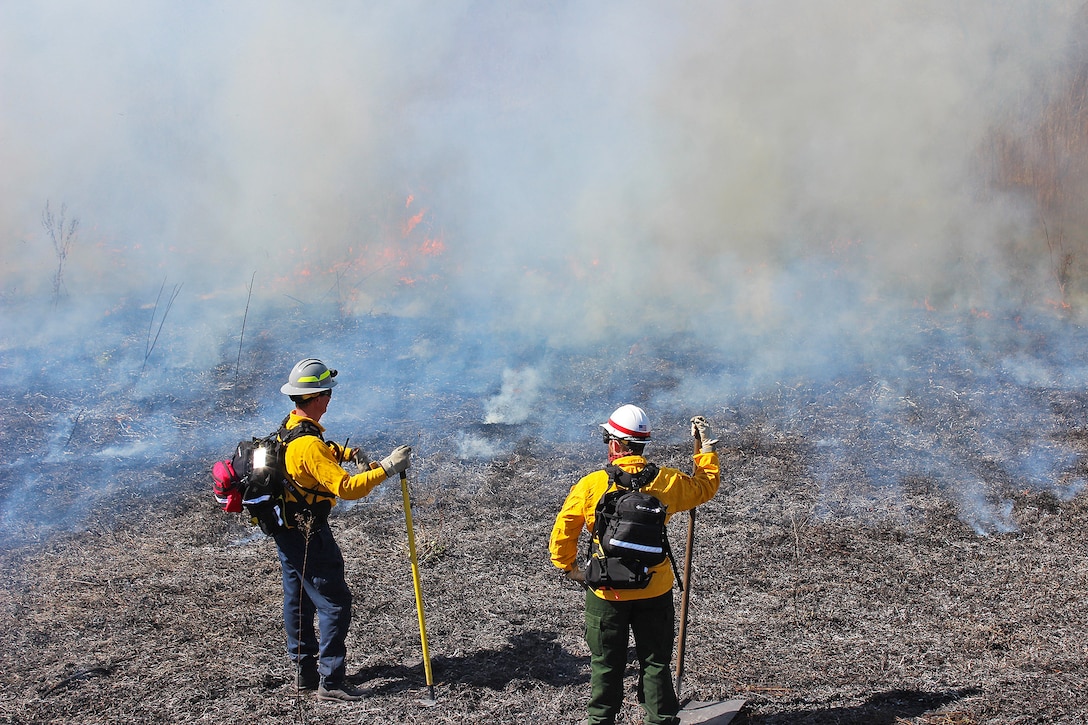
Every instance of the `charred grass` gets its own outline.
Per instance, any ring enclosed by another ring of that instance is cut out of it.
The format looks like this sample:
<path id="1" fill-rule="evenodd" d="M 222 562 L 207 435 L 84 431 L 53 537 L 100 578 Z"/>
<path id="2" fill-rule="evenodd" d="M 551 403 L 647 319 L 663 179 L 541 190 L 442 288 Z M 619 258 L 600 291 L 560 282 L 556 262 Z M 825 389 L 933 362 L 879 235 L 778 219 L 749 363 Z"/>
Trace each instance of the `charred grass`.
<path id="1" fill-rule="evenodd" d="M 357 603 L 349 643 L 349 675 L 369 696 L 359 704 L 326 704 L 298 691 L 283 649 L 279 572 L 273 543 L 217 509 L 195 472 L 184 493 L 136 507 L 124 517 L 100 510 L 80 533 L 48 534 L 31 530 L 0 555 L 0 609 L 6 625 L 0 632 L 0 723 L 578 723 L 588 694 L 588 652 L 581 636 L 581 591 L 554 574 L 545 554 L 552 518 L 571 480 L 547 480 L 552 464 L 524 457 L 467 471 L 458 462 L 423 459 L 416 464 L 440 467 L 451 486 L 413 492 L 413 508 L 437 705 L 424 708 L 425 681 L 399 489 L 382 487 L 368 501 L 339 510 L 333 520 Z M 1084 541 L 1088 511 L 1082 495 L 1063 502 L 1050 495 L 1007 489 L 1018 531 L 983 537 L 961 521 L 941 488 L 926 481 L 907 482 L 892 508 L 873 498 L 821 516 L 820 485 L 809 476 L 802 445 L 762 434 L 723 454 L 723 488 L 717 499 L 699 509 L 683 694 L 700 700 L 747 699 L 740 721 L 752 723 L 978 723 L 1083 722 L 1088 708 L 1088 571 Z M 621 723 L 640 723 L 632 669 Z M 681 514 L 671 527 L 675 549 L 682 551 L 686 522 Z M 451 485 L 458 477 L 477 486 Z"/>

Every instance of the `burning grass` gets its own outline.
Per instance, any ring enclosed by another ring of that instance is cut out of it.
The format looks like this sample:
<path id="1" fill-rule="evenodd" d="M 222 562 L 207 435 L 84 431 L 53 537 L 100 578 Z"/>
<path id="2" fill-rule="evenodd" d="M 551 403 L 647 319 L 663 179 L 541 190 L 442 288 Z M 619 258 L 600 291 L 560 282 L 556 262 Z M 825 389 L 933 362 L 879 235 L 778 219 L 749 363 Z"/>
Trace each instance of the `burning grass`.
<path id="1" fill-rule="evenodd" d="M 552 517 L 570 482 L 551 476 L 553 461 L 516 455 L 478 470 L 462 470 L 455 461 L 417 460 L 473 484 L 415 491 L 414 512 L 438 705 L 426 710 L 417 701 L 426 692 L 398 492 L 391 489 L 339 513 L 334 520 L 357 599 L 349 643 L 349 672 L 369 696 L 362 704 L 331 705 L 297 693 L 281 644 L 279 572 L 273 544 L 219 511 L 205 491 L 203 470 L 188 470 L 184 495 L 148 501 L 117 520 L 101 509 L 82 532 L 28 538 L 0 556 L 2 630 L 0 721 L 12 723 L 284 723 L 579 723 L 588 691 L 588 653 L 580 635 L 581 592 L 555 575 L 547 562 L 546 543 Z M 722 494 L 700 510 L 684 691 L 700 700 L 746 697 L 750 723 L 957 723 L 1081 722 L 1088 709 L 1087 566 L 1083 545 L 1088 509 L 1082 496 L 1063 501 L 1047 493 L 1007 490 L 1017 531 L 982 537 L 960 519 L 943 491 L 920 484 L 906 487 L 892 515 L 872 511 L 823 517 L 817 504 L 820 492 L 799 442 L 752 427 L 736 433 L 743 446 L 725 451 Z M 630 691 L 621 723 L 641 722 Z M 673 525 L 676 548 L 682 548 L 683 519 Z M 670 449 L 663 458 L 680 460 L 684 453 Z"/>

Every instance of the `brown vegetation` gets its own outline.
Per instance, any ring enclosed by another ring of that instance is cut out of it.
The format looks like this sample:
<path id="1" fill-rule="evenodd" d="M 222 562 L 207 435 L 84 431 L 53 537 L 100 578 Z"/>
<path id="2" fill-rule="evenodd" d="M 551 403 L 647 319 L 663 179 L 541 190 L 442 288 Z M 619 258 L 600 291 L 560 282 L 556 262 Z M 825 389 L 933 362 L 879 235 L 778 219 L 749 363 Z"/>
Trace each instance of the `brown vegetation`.
<path id="1" fill-rule="evenodd" d="M 1050 258 L 1051 272 L 1064 305 L 1069 306 L 1071 295 L 1083 296 L 1088 290 L 1088 211 L 1083 202 L 1088 190 L 1088 44 L 1083 40 L 1088 29 L 1088 8 L 1081 13 L 1065 72 L 1037 89 L 1040 97 L 1026 98 L 1022 108 L 1010 109 L 1010 118 L 996 127 L 984 154 L 992 171 L 991 180 L 997 189 L 1020 191 L 1030 195 L 1038 215 L 1038 237 L 1045 243 Z"/>
<path id="2" fill-rule="evenodd" d="M 580 636 L 581 591 L 558 577 L 546 560 L 550 523 L 570 481 L 554 479 L 551 462 L 521 457 L 470 471 L 453 462 L 421 457 L 414 465 L 442 469 L 443 480 L 479 481 L 479 486 L 416 491 L 413 505 L 438 705 L 427 709 L 418 702 L 426 693 L 399 491 L 395 485 L 333 518 L 356 597 L 348 671 L 370 697 L 358 704 L 325 704 L 297 691 L 283 649 L 278 566 L 273 544 L 216 508 L 199 467 L 186 475 L 188 493 L 132 508 L 139 512 L 115 523 L 104 509 L 85 532 L 29 540 L 3 554 L 0 723 L 580 723 L 588 690 L 587 650 Z M 1063 503 L 1049 494 L 1009 490 L 1018 533 L 981 537 L 957 518 L 953 505 L 922 480 L 910 485 L 890 517 L 874 499 L 869 510 L 824 521 L 816 515 L 817 490 L 796 440 L 762 433 L 722 455 L 725 472 L 720 497 L 700 509 L 683 694 L 703 700 L 746 697 L 750 723 L 958 723 L 1082 722 L 1088 707 L 1088 566 L 1083 545 L 1088 509 L 1082 495 Z M 621 723 L 642 721 L 630 691 Z M 682 550 L 683 515 L 672 526 L 675 547 Z"/>

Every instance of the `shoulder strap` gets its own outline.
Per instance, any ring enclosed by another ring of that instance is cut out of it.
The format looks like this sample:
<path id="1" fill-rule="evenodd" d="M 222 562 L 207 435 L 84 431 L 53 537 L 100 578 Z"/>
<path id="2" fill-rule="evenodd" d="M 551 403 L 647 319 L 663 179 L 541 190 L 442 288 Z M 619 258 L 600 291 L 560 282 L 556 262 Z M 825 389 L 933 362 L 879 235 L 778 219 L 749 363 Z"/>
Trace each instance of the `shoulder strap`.
<path id="1" fill-rule="evenodd" d="M 301 420 L 298 425 L 290 429 L 285 428 L 290 416 L 284 418 L 276 435 L 283 445 L 281 456 L 285 455 L 287 445 L 291 442 L 305 436 L 314 436 L 324 441 L 320 428 L 308 420 Z M 336 498 L 329 492 L 306 487 L 301 485 L 288 474 L 284 464 L 283 471 L 284 481 L 299 492 L 306 493 L 316 497 L 329 498 Z"/>
<path id="2" fill-rule="evenodd" d="M 659 473 L 659 468 L 654 464 L 648 462 L 640 472 L 632 474 L 613 464 L 609 464 L 604 468 L 608 473 L 610 482 L 620 487 L 632 490 L 637 490 L 653 481 Z"/>
<path id="3" fill-rule="evenodd" d="M 609 480 L 605 490 L 596 502 L 594 509 L 595 516 L 593 529 L 591 532 L 591 539 L 596 539 L 603 530 L 609 516 L 606 510 L 611 504 L 611 500 L 615 498 L 621 493 L 621 489 L 617 486 L 610 471 L 609 476 Z M 592 550 L 593 540 L 589 543 Z M 607 466 L 606 470 L 614 466 Z"/>
<path id="4" fill-rule="evenodd" d="M 307 436 L 314 436 L 324 440 L 320 428 L 315 424 L 307 420 L 302 420 L 294 427 L 289 429 L 285 426 L 290 417 L 288 415 L 281 423 L 279 428 L 275 434 L 285 446 L 292 441 L 300 437 Z"/>

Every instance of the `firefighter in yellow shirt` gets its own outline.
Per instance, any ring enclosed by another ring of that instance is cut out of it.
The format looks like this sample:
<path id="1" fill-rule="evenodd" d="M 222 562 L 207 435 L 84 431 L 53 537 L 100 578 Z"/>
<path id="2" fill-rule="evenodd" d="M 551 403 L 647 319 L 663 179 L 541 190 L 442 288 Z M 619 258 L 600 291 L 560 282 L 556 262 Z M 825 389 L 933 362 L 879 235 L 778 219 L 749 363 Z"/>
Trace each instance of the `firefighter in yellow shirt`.
<path id="1" fill-rule="evenodd" d="M 363 498 L 387 478 L 396 476 L 410 466 L 410 447 L 397 446 L 381 463 L 369 463 L 360 451 L 324 441 L 320 420 L 329 406 L 337 372 L 315 358 L 304 358 L 294 366 L 281 390 L 296 406 L 284 423 L 288 432 L 304 425 L 310 432 L 290 439 L 285 450 L 285 469 L 294 486 L 287 486 L 287 526 L 273 532 L 281 565 L 284 597 L 283 610 L 289 656 L 298 668 L 298 682 L 302 689 L 316 689 L 319 700 L 358 701 L 363 695 L 344 680 L 346 669 L 346 639 L 352 615 L 352 595 L 346 583 L 344 561 L 328 523 L 328 515 L 337 498 L 351 500 Z M 349 459 L 364 469 L 352 476 L 341 465 Z"/>
<path id="2" fill-rule="evenodd" d="M 651 465 L 641 454 L 651 435 L 646 413 L 635 405 L 622 405 L 601 426 L 612 473 L 600 469 L 584 477 L 572 487 L 556 519 L 550 539 L 551 562 L 573 580 L 588 584 L 585 600 L 585 635 L 591 654 L 591 691 L 587 722 L 591 725 L 610 725 L 614 722 L 623 698 L 623 681 L 629 637 L 633 633 L 640 667 L 637 696 L 645 711 L 645 723 L 653 725 L 678 725 L 679 704 L 670 673 L 674 638 L 673 563 L 667 559 L 649 569 L 649 581 L 641 588 L 610 588 L 601 585 L 592 572 L 589 583 L 578 561 L 578 539 L 583 528 L 592 534 L 598 502 L 609 490 L 615 490 L 619 471 L 637 475 Z M 670 515 L 697 507 L 716 496 L 720 481 L 718 458 L 706 419 L 699 415 L 691 420 L 692 433 L 702 440 L 701 452 L 694 455 L 694 476 L 664 466 L 638 489 L 658 499 Z"/>

